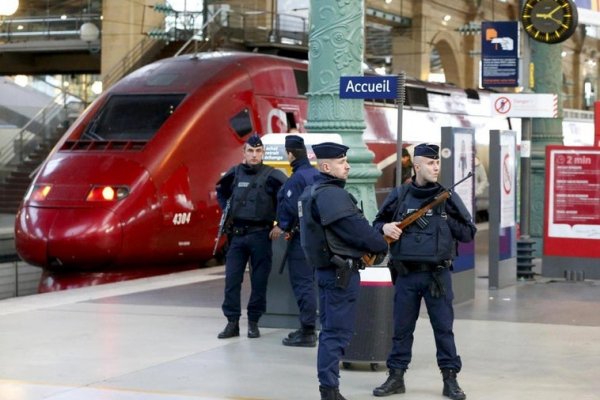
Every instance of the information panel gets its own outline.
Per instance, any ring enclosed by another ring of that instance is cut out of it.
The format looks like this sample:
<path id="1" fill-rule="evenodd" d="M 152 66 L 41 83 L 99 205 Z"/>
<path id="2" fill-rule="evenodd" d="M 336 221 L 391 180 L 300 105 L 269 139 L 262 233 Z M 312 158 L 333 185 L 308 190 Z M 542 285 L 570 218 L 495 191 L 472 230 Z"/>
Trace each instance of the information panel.
<path id="1" fill-rule="evenodd" d="M 553 255 L 575 257 L 600 257 L 600 150 L 596 147 L 581 147 L 547 146 L 546 219 L 546 237 L 544 241 L 544 254 Z"/>

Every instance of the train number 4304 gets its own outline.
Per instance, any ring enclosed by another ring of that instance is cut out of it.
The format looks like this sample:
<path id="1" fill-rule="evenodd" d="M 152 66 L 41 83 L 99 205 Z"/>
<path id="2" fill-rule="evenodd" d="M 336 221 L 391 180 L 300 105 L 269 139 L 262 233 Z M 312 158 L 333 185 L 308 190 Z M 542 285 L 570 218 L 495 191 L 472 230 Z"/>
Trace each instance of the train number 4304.
<path id="1" fill-rule="evenodd" d="M 181 213 L 175 213 L 172 221 L 174 226 L 175 225 L 180 225 L 189 224 L 191 219 L 191 212 L 185 212 Z"/>

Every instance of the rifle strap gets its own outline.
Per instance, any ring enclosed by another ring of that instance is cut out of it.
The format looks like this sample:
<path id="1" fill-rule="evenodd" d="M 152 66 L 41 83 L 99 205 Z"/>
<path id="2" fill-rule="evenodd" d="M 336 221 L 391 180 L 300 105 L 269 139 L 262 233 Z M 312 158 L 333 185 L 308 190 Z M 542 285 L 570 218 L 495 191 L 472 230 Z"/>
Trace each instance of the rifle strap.
<path id="1" fill-rule="evenodd" d="M 403 208 L 403 204 L 406 197 L 408 193 L 408 188 L 409 190 L 408 184 L 403 184 L 399 186 L 394 189 L 398 192 L 397 197 L 397 207 L 393 217 L 392 221 L 399 221 L 404 211 L 402 208 Z"/>

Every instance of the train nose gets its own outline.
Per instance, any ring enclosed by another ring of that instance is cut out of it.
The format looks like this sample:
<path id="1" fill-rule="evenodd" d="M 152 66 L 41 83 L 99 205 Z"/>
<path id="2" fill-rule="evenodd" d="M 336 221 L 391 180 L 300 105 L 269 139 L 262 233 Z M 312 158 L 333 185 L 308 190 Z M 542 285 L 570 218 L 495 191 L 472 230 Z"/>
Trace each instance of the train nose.
<path id="1" fill-rule="evenodd" d="M 16 234 L 15 238 L 17 247 L 24 260 L 33 264 L 54 270 L 68 270 L 75 266 L 79 270 L 109 265 L 115 261 L 122 248 L 122 232 L 121 223 L 112 211 L 101 208 L 85 208 L 67 209 L 23 207 L 17 217 L 15 230 Z"/>

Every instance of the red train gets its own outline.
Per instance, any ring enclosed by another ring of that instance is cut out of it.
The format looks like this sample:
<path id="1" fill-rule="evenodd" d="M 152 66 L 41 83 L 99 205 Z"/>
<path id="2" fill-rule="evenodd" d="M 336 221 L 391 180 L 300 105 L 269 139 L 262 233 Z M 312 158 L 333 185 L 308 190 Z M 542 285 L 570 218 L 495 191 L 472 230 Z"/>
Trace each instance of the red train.
<path id="1" fill-rule="evenodd" d="M 214 184 L 230 166 L 241 161 L 241 147 L 249 134 L 286 132 L 291 126 L 303 131 L 306 118 L 308 82 L 306 62 L 253 53 L 203 53 L 197 56 L 183 56 L 159 61 L 137 70 L 112 87 L 88 108 L 58 143 L 37 174 L 18 212 L 15 229 L 17 250 L 25 261 L 55 274 L 51 284 L 46 281 L 44 290 L 64 287 L 56 277 L 65 272 L 77 272 L 85 274 L 119 272 L 137 276 L 151 272 L 150 266 L 164 266 L 166 270 L 177 266 L 201 263 L 211 258 L 220 212 L 215 198 Z M 490 118 L 485 98 L 456 88 L 436 89 L 410 84 L 407 88 L 407 111 L 404 116 L 404 139 L 408 141 L 438 141 L 440 125 L 476 126 L 479 130 L 508 128 L 506 121 Z M 365 108 L 366 130 L 363 138 L 376 154 L 375 162 L 385 172 L 379 186 L 390 186 L 395 151 L 396 109 L 393 105 L 370 103 Z M 471 102 L 470 109 L 448 110 L 458 101 Z"/>

